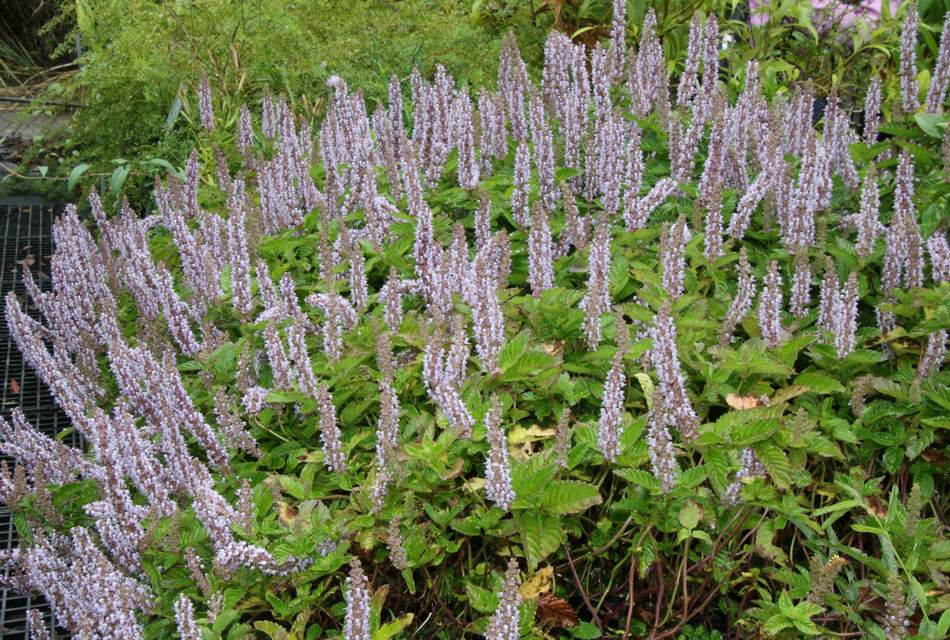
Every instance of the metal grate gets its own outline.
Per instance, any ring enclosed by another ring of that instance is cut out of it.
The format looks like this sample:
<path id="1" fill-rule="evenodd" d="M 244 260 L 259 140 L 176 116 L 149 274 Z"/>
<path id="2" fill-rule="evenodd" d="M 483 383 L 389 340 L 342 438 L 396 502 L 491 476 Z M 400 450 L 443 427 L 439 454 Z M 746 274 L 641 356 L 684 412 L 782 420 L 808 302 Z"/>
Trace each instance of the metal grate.
<path id="1" fill-rule="evenodd" d="M 0 295 L 0 356 L 2 372 L 0 379 L 0 413 L 8 419 L 13 408 L 20 407 L 28 421 L 45 434 L 54 437 L 69 426 L 68 419 L 56 405 L 48 390 L 25 363 L 16 345 L 10 338 L 5 315 L 5 297 L 11 290 L 32 316 L 38 319 L 38 310 L 32 305 L 23 283 L 23 269 L 27 267 L 41 290 L 48 290 L 51 284 L 49 267 L 53 251 L 51 232 L 53 219 L 60 207 L 54 205 L 19 199 L 0 204 Z M 7 640 L 28 640 L 26 613 L 35 608 L 41 612 L 52 638 L 63 638 L 69 635 L 54 626 L 50 606 L 41 596 L 0 590 L 0 638 Z M 10 510 L 4 505 L 0 505 L 0 548 L 7 549 L 17 547 L 19 541 Z M 78 435 L 73 431 L 64 438 L 65 444 L 81 447 L 82 443 Z"/>

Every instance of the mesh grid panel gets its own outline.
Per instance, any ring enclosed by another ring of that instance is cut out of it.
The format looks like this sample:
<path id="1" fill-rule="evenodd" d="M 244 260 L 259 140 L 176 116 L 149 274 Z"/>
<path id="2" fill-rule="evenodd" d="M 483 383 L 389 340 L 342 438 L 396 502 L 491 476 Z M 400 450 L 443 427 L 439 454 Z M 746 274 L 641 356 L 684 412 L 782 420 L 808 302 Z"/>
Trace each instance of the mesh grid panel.
<path id="1" fill-rule="evenodd" d="M 51 233 L 52 221 L 59 208 L 54 205 L 34 203 L 28 204 L 0 205 L 0 293 L 4 299 L 0 303 L 0 365 L 2 372 L 0 379 L 0 415 L 9 420 L 12 409 L 19 407 L 29 422 L 46 435 L 55 436 L 69 426 L 68 420 L 56 405 L 48 390 L 25 363 L 21 353 L 10 337 L 6 322 L 5 297 L 11 290 L 31 316 L 38 319 L 38 311 L 31 303 L 23 282 L 24 267 L 28 269 L 42 291 L 50 288 L 50 260 L 53 250 Z M 52 638 L 66 638 L 67 634 L 53 625 L 51 607 L 40 595 L 0 590 L 0 637 L 4 640 L 28 640 L 26 613 L 31 609 L 39 609 Z M 16 548 L 19 541 L 10 510 L 4 505 L 0 505 L 0 549 Z M 82 443 L 75 431 L 63 438 L 65 444 L 81 447 Z M 0 454 L 0 460 L 13 461 Z"/>

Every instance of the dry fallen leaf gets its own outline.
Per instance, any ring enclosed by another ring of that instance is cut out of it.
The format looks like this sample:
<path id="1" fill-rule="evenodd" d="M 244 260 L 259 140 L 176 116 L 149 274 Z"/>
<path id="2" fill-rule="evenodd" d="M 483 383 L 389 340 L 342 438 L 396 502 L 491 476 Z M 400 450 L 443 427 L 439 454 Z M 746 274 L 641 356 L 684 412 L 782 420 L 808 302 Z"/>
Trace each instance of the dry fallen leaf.
<path id="1" fill-rule="evenodd" d="M 522 597 L 526 599 L 531 599 L 539 596 L 540 594 L 549 592 L 552 586 L 553 574 L 553 567 L 548 566 L 538 569 L 533 575 L 523 582 L 519 590 Z"/>
<path id="2" fill-rule="evenodd" d="M 549 593 L 544 593 L 539 596 L 537 612 L 541 623 L 554 626 L 568 628 L 577 625 L 579 622 L 577 614 L 573 608 L 566 600 Z"/>
<path id="3" fill-rule="evenodd" d="M 727 404 L 734 409 L 741 410 L 745 410 L 755 408 L 764 405 L 760 397 L 754 396 L 742 396 L 735 394 L 728 394 L 726 397 Z"/>

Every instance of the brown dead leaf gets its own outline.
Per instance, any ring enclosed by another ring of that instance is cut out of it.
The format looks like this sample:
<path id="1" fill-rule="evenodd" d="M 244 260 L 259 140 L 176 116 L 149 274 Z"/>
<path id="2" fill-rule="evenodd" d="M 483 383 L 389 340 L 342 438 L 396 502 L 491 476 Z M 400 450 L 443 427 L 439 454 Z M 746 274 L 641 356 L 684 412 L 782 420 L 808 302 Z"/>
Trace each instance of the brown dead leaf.
<path id="1" fill-rule="evenodd" d="M 544 351 L 550 355 L 556 355 L 562 352 L 565 344 L 563 341 L 557 341 L 551 344 L 544 344 Z"/>
<path id="2" fill-rule="evenodd" d="M 549 593 L 541 593 L 538 600 L 537 612 L 540 623 L 558 627 L 569 628 L 577 625 L 579 622 L 577 614 L 571 605 L 564 599 Z"/>
<path id="3" fill-rule="evenodd" d="M 19 395 L 21 389 L 20 385 L 16 379 L 10 379 L 8 384 L 11 394 L 15 395 Z"/>
<path id="4" fill-rule="evenodd" d="M 446 480 L 454 478 L 460 476 L 462 471 L 464 467 L 464 461 L 462 458 L 458 458 L 446 469 L 446 473 L 441 477 Z"/>
<path id="5" fill-rule="evenodd" d="M 519 590 L 522 597 L 526 599 L 532 599 L 538 597 L 540 594 L 550 592 L 553 579 L 553 567 L 548 566 L 539 569 L 530 577 L 523 582 Z"/>
<path id="6" fill-rule="evenodd" d="M 278 508 L 278 514 L 280 522 L 286 526 L 289 526 L 296 518 L 299 512 L 293 506 L 285 502 L 280 502 Z"/>
<path id="7" fill-rule="evenodd" d="M 883 501 L 878 496 L 867 496 L 866 499 L 868 511 L 879 518 L 883 519 L 887 517 L 887 508 Z"/>
<path id="8" fill-rule="evenodd" d="M 927 449 L 921 453 L 921 457 L 932 464 L 941 466 L 946 464 L 946 456 L 940 451 L 933 449 Z"/>
<path id="9" fill-rule="evenodd" d="M 754 396 L 742 396 L 735 394 L 728 394 L 726 397 L 726 402 L 731 408 L 739 410 L 746 410 L 758 407 L 764 405 L 760 397 Z"/>
<path id="10" fill-rule="evenodd" d="M 24 267 L 29 267 L 36 263 L 35 257 L 31 254 L 29 254 L 21 260 L 16 261 L 16 263 Z"/>

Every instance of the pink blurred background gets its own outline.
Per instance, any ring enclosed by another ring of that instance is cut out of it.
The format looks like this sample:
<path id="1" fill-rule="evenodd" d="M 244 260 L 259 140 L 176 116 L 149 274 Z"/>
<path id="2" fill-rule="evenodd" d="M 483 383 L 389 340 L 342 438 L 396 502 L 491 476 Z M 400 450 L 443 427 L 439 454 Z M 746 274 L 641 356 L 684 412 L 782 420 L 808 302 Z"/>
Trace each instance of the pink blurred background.
<path id="1" fill-rule="evenodd" d="M 873 23 L 880 18 L 883 2 L 879 0 L 847 3 L 840 0 L 812 0 L 811 4 L 815 11 L 813 22 L 816 29 L 819 33 L 826 33 L 836 25 L 840 27 L 848 27 L 858 22 Z M 760 26 L 768 22 L 768 15 L 769 5 L 774 4 L 769 0 L 749 0 L 750 9 L 752 13 L 751 20 L 753 25 Z M 900 2 L 892 0 L 890 6 L 891 15 L 896 14 Z"/>

